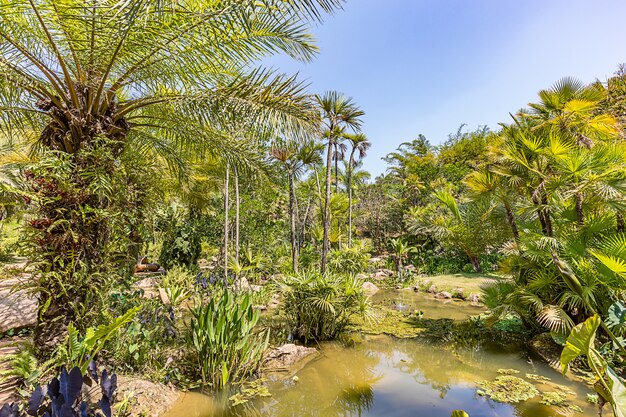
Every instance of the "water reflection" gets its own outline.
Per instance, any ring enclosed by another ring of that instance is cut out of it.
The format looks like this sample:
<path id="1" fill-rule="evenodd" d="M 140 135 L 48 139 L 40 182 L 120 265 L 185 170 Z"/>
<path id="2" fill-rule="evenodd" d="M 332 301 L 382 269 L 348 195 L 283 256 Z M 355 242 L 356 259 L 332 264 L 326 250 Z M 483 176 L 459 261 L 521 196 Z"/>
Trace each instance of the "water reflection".
<path id="1" fill-rule="evenodd" d="M 220 402 L 198 395 L 186 396 L 167 417 L 254 417 L 261 416 L 284 417 L 449 417 L 453 409 L 464 409 L 473 417 L 547 417 L 560 415 L 557 409 L 540 403 L 540 397 L 515 405 L 497 403 L 477 394 L 480 382 L 498 377 L 500 369 L 516 369 L 520 378 L 526 378 L 526 374 L 542 375 L 552 381 L 539 383 L 531 380 L 541 392 L 554 391 L 558 383 L 575 393 L 567 399 L 584 410 L 582 415 L 595 415 L 595 408 L 584 401 L 589 390 L 583 385 L 566 380 L 557 372 L 538 361 L 533 361 L 523 349 L 503 345 L 497 342 L 453 349 L 444 344 L 427 342 L 423 339 L 398 339 L 386 336 L 368 336 L 353 347 L 345 347 L 338 343 L 329 343 L 322 346 L 321 354 L 296 373 L 297 379 L 273 377 L 267 384 L 272 397 L 259 398 L 235 408 L 219 407 Z M 443 323 L 440 301 L 418 298 L 411 294 L 402 295 L 402 303 L 412 307 L 416 304 L 425 311 L 425 319 Z M 442 307 L 457 320 L 462 320 L 477 312 L 469 305 L 453 304 Z"/>

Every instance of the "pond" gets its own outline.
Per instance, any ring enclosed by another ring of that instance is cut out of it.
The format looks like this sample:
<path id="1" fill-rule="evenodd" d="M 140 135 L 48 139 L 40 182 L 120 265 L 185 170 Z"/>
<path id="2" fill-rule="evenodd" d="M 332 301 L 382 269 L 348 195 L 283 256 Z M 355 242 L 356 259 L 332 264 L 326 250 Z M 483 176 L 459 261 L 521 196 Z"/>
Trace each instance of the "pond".
<path id="1" fill-rule="evenodd" d="M 558 416 L 562 414 L 588 416 L 597 414 L 595 407 L 586 401 L 587 394 L 592 392 L 583 384 L 568 380 L 521 348 L 506 348 L 495 341 L 473 348 L 451 349 L 419 339 L 400 339 L 385 335 L 365 336 L 353 346 L 347 347 L 339 343 L 322 344 L 320 354 L 292 376 L 270 374 L 267 384 L 271 397 L 257 398 L 243 405 L 229 409 L 217 406 L 219 402 L 199 394 L 186 394 L 169 413 L 167 417 L 241 417 L 264 416 L 289 417 L 303 416 L 440 417 L 449 417 L 454 409 L 464 409 L 473 417 L 499 416 L 538 417 Z M 460 320 L 481 312 L 482 308 L 459 302 L 444 303 L 426 295 L 397 292 L 386 292 L 375 298 L 376 303 L 397 303 L 422 310 L 425 318 L 452 318 Z M 531 384 L 540 392 L 535 397 L 517 404 L 506 404 L 497 402 L 480 393 L 483 383 L 501 377 L 509 378 L 508 373 Z M 541 404 L 549 398 L 559 398 L 559 407 Z"/>

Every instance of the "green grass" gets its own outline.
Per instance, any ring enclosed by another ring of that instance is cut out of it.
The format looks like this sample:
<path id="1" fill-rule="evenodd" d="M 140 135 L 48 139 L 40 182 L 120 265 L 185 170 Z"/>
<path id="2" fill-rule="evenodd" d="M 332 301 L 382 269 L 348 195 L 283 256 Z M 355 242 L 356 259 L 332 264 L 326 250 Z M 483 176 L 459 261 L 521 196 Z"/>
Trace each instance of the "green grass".
<path id="1" fill-rule="evenodd" d="M 480 292 L 480 287 L 483 283 L 499 279 L 501 278 L 494 275 L 475 273 L 458 273 L 456 274 L 450 274 L 440 275 L 423 278 L 423 281 L 429 280 L 437 287 L 438 291 L 450 291 L 456 288 L 462 288 L 466 294 Z"/>

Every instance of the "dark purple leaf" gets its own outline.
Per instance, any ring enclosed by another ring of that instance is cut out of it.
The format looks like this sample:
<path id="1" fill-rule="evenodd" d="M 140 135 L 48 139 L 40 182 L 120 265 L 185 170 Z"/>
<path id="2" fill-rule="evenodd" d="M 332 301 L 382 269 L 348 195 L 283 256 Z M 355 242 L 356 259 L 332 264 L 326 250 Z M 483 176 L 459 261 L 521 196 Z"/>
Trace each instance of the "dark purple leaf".
<path id="1" fill-rule="evenodd" d="M 47 387 L 37 386 L 31 396 L 28 402 L 28 407 L 27 414 L 31 416 L 36 416 L 38 411 L 42 404 L 44 400 L 47 393 Z"/>
<path id="2" fill-rule="evenodd" d="M 64 368 L 62 369 L 60 379 L 60 390 L 65 400 L 65 403 L 70 407 L 74 404 L 81 390 L 83 382 L 83 377 L 80 368 L 74 367 L 68 374 Z"/>
<path id="3" fill-rule="evenodd" d="M 18 405 L 14 403 L 10 404 L 4 404 L 0 409 L 0 417 L 20 417 L 19 412 Z"/>
<path id="4" fill-rule="evenodd" d="M 99 382 L 98 375 L 97 367 L 95 361 L 91 360 L 88 366 L 88 371 L 89 375 L 96 383 Z"/>
<path id="5" fill-rule="evenodd" d="M 98 403 L 98 405 L 105 416 L 106 417 L 111 417 L 112 413 L 111 408 L 111 404 L 110 399 L 106 396 L 104 395 Z"/>
<path id="6" fill-rule="evenodd" d="M 58 416 L 59 417 L 76 417 L 74 411 L 69 404 L 64 404 L 61 408 L 59 413 Z"/>
<path id="7" fill-rule="evenodd" d="M 60 393 L 60 384 L 59 380 L 55 376 L 52 380 L 48 385 L 48 396 L 52 399 L 58 397 Z"/>

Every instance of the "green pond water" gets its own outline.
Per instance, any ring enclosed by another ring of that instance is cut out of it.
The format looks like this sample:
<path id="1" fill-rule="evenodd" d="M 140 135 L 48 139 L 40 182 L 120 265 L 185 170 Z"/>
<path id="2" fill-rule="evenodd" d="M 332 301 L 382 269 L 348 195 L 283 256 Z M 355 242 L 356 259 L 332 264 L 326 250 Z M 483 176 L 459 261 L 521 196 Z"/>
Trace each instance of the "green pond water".
<path id="1" fill-rule="evenodd" d="M 473 417 L 499 416 L 540 417 L 567 415 L 592 416 L 597 415 L 595 407 L 586 401 L 590 389 L 583 384 L 568 380 L 521 348 L 506 348 L 495 340 L 479 347 L 453 350 L 419 339 L 399 339 L 389 336 L 363 336 L 361 342 L 349 348 L 337 343 L 327 343 L 320 346 L 320 354 L 293 374 L 269 374 L 266 384 L 272 397 L 256 398 L 243 405 L 229 408 L 219 405 L 225 403 L 200 394 L 190 393 L 183 396 L 166 417 L 236 417 L 268 416 L 285 417 L 308 416 L 449 417 L 453 409 L 464 409 Z M 483 381 L 491 381 L 502 375 L 503 369 L 513 369 L 520 372 L 513 375 L 533 384 L 540 393 L 557 392 L 564 396 L 569 406 L 578 406 L 582 412 L 541 404 L 541 395 L 517 404 L 507 404 L 496 402 L 478 393 Z M 461 321 L 484 310 L 466 303 L 453 301 L 445 303 L 426 295 L 399 291 L 382 293 L 375 298 L 376 303 L 423 311 L 425 318 L 450 318 Z"/>

